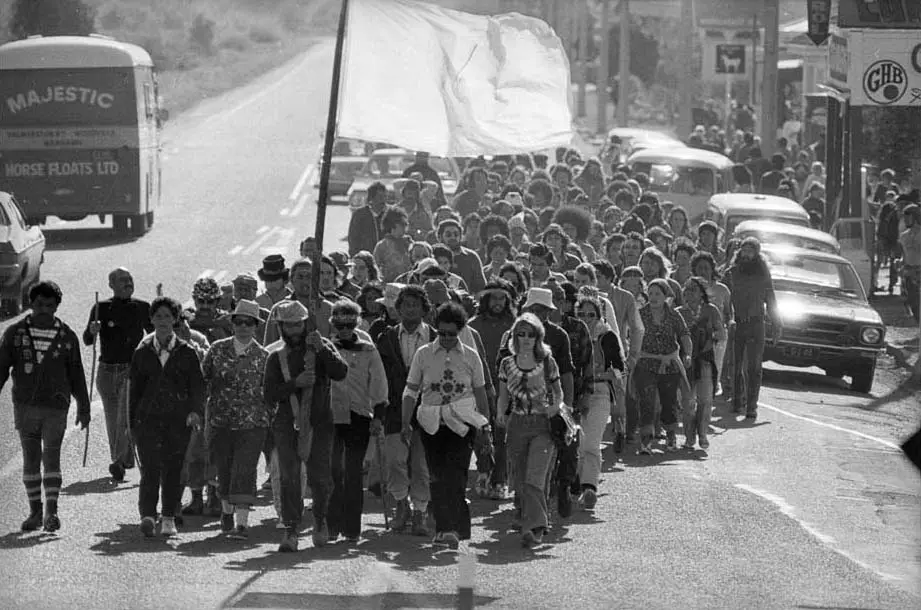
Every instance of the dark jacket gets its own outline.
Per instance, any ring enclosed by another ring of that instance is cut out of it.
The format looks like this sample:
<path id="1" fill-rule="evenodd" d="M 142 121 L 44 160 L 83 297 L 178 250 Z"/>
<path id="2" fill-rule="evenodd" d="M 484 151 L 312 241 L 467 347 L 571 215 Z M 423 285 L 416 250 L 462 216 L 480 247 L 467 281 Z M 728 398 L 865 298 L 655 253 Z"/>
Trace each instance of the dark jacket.
<path id="1" fill-rule="evenodd" d="M 332 412 L 330 406 L 330 380 L 341 381 L 348 375 L 348 366 L 332 342 L 323 337 L 321 346 L 316 352 L 316 382 L 313 386 L 313 393 L 311 399 L 310 422 L 313 427 L 332 422 Z M 264 380 L 264 395 L 274 417 L 279 408 L 289 408 L 289 397 L 296 392 L 299 403 L 302 390 L 296 386 L 296 378 L 305 368 L 304 359 L 305 347 L 290 350 L 288 361 L 290 380 L 285 382 L 279 358 L 279 350 L 272 351 L 268 356 Z"/>
<path id="2" fill-rule="evenodd" d="M 380 220 L 383 215 L 375 218 L 370 206 L 367 205 L 356 210 L 352 215 L 349 226 L 348 235 L 348 245 L 349 255 L 353 256 L 360 251 L 364 250 L 373 253 L 375 247 L 381 237 Z"/>
<path id="3" fill-rule="evenodd" d="M 188 415 L 194 412 L 203 417 L 205 396 L 205 384 L 198 354 L 190 344 L 178 337 L 165 366 L 162 366 L 155 348 L 156 337 L 151 333 L 140 342 L 133 355 L 129 376 L 129 407 L 130 425 L 132 429 L 149 421 L 167 421 L 183 425 Z"/>
<path id="4" fill-rule="evenodd" d="M 388 328 L 381 333 L 377 340 L 377 346 L 387 375 L 389 398 L 389 403 L 385 405 L 379 405 L 375 410 L 375 418 L 380 419 L 384 424 L 385 434 L 399 433 L 402 428 L 402 401 L 409 370 L 410 364 L 403 361 L 399 338 L 400 324 Z M 429 326 L 429 341 L 436 341 L 437 333 Z"/>
<path id="5" fill-rule="evenodd" d="M 41 364 L 35 362 L 34 352 L 29 331 L 31 316 L 25 318 L 7 328 L 0 340 L 0 389 L 4 386 L 12 371 L 13 384 L 12 395 L 14 407 L 18 409 L 31 406 L 56 408 L 66 412 L 69 408 L 71 395 L 77 400 L 78 414 L 90 414 L 90 405 L 78 337 L 66 324 L 56 319 L 60 331 L 46 352 Z"/>

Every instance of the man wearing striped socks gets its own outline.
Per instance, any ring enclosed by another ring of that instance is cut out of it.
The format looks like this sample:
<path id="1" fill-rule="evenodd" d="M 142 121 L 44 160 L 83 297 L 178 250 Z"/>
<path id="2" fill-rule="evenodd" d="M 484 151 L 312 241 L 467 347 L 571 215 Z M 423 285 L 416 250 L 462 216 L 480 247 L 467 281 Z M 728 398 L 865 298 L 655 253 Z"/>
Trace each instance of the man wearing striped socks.
<path id="1" fill-rule="evenodd" d="M 30 515 L 22 524 L 22 531 L 33 531 L 41 527 L 47 532 L 59 530 L 58 499 L 62 482 L 60 455 L 71 397 L 76 398 L 78 409 L 76 423 L 85 429 L 90 423 L 90 404 L 78 338 L 74 332 L 55 315 L 62 298 L 61 290 L 55 282 L 43 281 L 32 287 L 29 293 L 32 312 L 23 319 L 7 328 L 0 340 L 0 390 L 4 386 L 12 371 L 14 420 L 23 448 L 23 479 L 30 507 Z M 45 494 L 44 512 L 42 504 L 42 486 Z"/>

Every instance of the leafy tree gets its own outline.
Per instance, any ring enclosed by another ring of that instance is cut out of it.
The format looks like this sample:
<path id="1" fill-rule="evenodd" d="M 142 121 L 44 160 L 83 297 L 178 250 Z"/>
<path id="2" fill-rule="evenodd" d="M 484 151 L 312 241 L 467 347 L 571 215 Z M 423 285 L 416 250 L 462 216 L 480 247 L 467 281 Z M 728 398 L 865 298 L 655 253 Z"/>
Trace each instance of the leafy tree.
<path id="1" fill-rule="evenodd" d="M 921 121 L 921 109 L 914 107 L 862 107 L 863 123 L 863 154 L 864 160 L 872 162 L 881 169 L 888 168 L 901 172 L 911 167 L 913 158 L 921 157 L 921 135 L 916 128 Z"/>
<path id="2" fill-rule="evenodd" d="M 630 28 L 630 73 L 636 76 L 647 86 L 655 82 L 657 70 L 660 61 L 659 42 L 649 34 L 635 21 L 631 21 Z M 609 80 L 618 74 L 619 70 L 620 36 L 620 24 L 610 28 L 609 57 L 610 75 Z"/>
<path id="3" fill-rule="evenodd" d="M 87 35 L 95 31 L 95 10 L 80 0 L 14 0 L 12 15 L 9 29 L 14 38 L 21 39 L 33 35 Z"/>

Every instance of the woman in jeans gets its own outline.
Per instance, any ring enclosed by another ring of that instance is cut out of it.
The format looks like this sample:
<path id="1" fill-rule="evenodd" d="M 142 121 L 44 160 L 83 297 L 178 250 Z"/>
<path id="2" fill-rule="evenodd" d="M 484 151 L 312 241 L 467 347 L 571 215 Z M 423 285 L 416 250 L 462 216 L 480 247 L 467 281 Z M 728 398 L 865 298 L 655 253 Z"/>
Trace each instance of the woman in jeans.
<path id="1" fill-rule="evenodd" d="M 413 421 L 418 420 L 430 476 L 431 505 L 436 525 L 434 544 L 457 549 L 460 540 L 469 539 L 471 526 L 469 509 L 466 498 L 468 469 L 477 431 L 488 424 L 489 408 L 483 364 L 476 349 L 469 347 L 459 340 L 459 335 L 466 325 L 467 317 L 463 307 L 448 301 L 439 307 L 434 320 L 438 339 L 419 348 L 412 359 L 403 396 L 402 409 L 402 435 L 404 442 L 409 443 L 413 436 Z M 421 394 L 421 404 L 416 412 L 415 407 Z"/>
<path id="2" fill-rule="evenodd" d="M 666 429 L 666 451 L 677 450 L 676 430 L 678 418 L 678 399 L 680 386 L 687 387 L 686 369 L 691 366 L 692 344 L 687 326 L 680 314 L 667 303 L 672 289 L 664 279 L 652 279 L 647 288 L 648 304 L 641 308 L 640 314 L 645 330 L 640 356 L 634 372 L 634 380 L 640 404 L 641 444 L 639 454 L 651 455 L 656 415 L 656 398 L 661 403 L 661 420 Z"/>
<path id="3" fill-rule="evenodd" d="M 207 417 L 206 428 L 211 461 L 217 468 L 218 488 L 222 508 L 221 531 L 233 539 L 244 540 L 248 538 L 248 516 L 256 497 L 258 461 L 271 419 L 263 393 L 264 375 L 268 352 L 254 338 L 261 319 L 259 306 L 253 301 L 241 300 L 231 315 L 233 337 L 216 341 L 205 355 L 202 365 L 204 378 L 208 388 Z"/>
<path id="4" fill-rule="evenodd" d="M 609 415 L 613 415 L 612 420 L 615 434 L 624 435 L 626 412 L 613 412 L 618 404 L 614 396 L 615 370 L 624 372 L 624 364 L 619 336 L 604 322 L 602 304 L 595 295 L 580 292 L 576 306 L 577 316 L 588 328 L 593 345 L 591 378 L 585 380 L 587 390 L 583 397 L 580 409 L 583 434 L 579 447 L 579 480 L 581 484 L 581 503 L 585 509 L 592 510 L 595 506 L 602 461 L 601 443 Z"/>
<path id="5" fill-rule="evenodd" d="M 550 419 L 560 411 L 563 397 L 559 370 L 548 345 L 544 342 L 545 332 L 543 324 L 534 314 L 526 313 L 517 318 L 510 331 L 509 348 L 513 355 L 505 357 L 500 364 L 498 376 L 500 383 L 497 405 L 497 426 L 507 428 L 507 448 L 512 479 L 521 503 L 522 544 L 526 546 L 538 545 L 549 528 L 547 497 L 547 486 L 550 472 L 555 462 L 556 452 L 555 442 L 551 434 Z"/>
<path id="6" fill-rule="evenodd" d="M 707 291 L 707 281 L 700 277 L 690 277 L 684 285 L 684 304 L 677 310 L 684 319 L 689 329 L 693 347 L 691 368 L 688 372 L 691 394 L 685 402 L 683 425 L 686 438 L 684 449 L 694 449 L 695 441 L 699 439 L 700 448 L 705 450 L 709 447 L 708 432 L 717 379 L 716 352 L 715 348 L 718 343 L 725 340 L 725 331 L 720 313 L 714 304 L 710 303 Z"/>

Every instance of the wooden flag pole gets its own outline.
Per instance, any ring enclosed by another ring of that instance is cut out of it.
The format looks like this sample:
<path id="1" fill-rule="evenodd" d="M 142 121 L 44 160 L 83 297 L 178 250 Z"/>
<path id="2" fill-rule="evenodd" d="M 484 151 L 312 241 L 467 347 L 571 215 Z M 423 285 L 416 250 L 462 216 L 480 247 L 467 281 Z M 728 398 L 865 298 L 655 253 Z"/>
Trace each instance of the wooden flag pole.
<path id="1" fill-rule="evenodd" d="M 332 156 L 336 133 L 344 41 L 346 33 L 349 0 L 342 0 L 334 56 L 329 107 L 325 135 L 324 151 L 321 161 L 315 232 L 316 249 L 317 253 L 322 253 L 324 249 L 324 234 Z M 313 294 L 315 299 L 320 299 L 320 262 L 317 258 L 313 263 Z"/>

